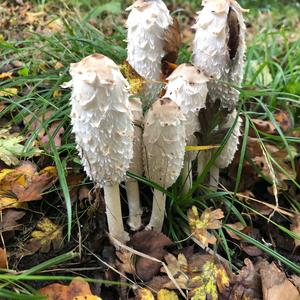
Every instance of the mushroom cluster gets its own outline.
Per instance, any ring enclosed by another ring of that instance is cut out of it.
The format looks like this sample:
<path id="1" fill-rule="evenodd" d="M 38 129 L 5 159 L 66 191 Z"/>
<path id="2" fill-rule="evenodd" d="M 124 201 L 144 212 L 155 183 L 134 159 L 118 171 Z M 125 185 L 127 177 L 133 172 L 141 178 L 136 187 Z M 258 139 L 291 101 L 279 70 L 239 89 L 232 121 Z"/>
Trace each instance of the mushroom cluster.
<path id="1" fill-rule="evenodd" d="M 146 229 L 161 231 L 165 215 L 166 195 L 163 191 L 173 185 L 181 174 L 184 183 L 183 192 L 189 192 L 193 178 L 193 161 L 197 160 L 198 171 L 199 175 L 215 150 L 186 152 L 186 146 L 204 146 L 213 141 L 215 136 L 222 136 L 222 140 L 216 140 L 215 144 L 221 144 L 229 129 L 231 133 L 210 170 L 210 186 L 217 188 L 219 180 L 219 169 L 226 168 L 231 162 L 238 147 L 242 121 L 236 108 L 239 96 L 237 87 L 241 84 L 245 49 L 245 27 L 242 15 L 243 9 L 233 0 L 202 0 L 203 7 L 196 20 L 192 63 L 185 63 L 178 66 L 174 65 L 177 59 L 180 46 L 180 33 L 178 22 L 172 18 L 168 9 L 162 0 L 138 0 L 129 7 L 127 43 L 128 55 L 126 63 L 144 80 L 141 94 L 130 94 L 129 84 L 117 65 L 111 59 L 100 54 L 93 54 L 71 65 L 70 72 L 72 79 L 67 86 L 72 88 L 71 106 L 72 104 L 71 118 L 78 151 L 84 168 L 90 179 L 103 188 L 109 232 L 112 237 L 123 243 L 128 240 L 128 234 L 124 229 L 122 216 L 119 186 L 121 182 L 125 182 L 129 212 L 128 224 L 132 230 L 138 230 L 143 227 L 138 178 L 144 176 L 160 187 L 153 190 L 153 204 L 151 217 Z M 213 119 L 217 114 L 222 116 L 216 123 Z M 137 175 L 133 179 L 130 173 Z"/>

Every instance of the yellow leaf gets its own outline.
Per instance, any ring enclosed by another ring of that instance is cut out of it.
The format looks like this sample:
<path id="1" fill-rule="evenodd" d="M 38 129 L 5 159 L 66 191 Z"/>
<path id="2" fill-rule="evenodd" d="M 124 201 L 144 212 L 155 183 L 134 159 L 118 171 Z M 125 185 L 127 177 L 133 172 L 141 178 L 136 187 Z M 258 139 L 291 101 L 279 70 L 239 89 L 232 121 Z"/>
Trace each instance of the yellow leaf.
<path id="1" fill-rule="evenodd" d="M 214 235 L 208 232 L 208 229 L 216 229 L 221 228 L 222 224 L 221 220 L 224 216 L 224 215 L 221 209 L 217 209 L 212 211 L 211 208 L 205 209 L 200 218 L 198 212 L 197 207 L 193 206 L 188 213 L 188 220 L 191 233 L 206 247 L 210 244 L 215 244 L 217 240 Z"/>
<path id="2" fill-rule="evenodd" d="M 13 96 L 18 94 L 18 89 L 16 88 L 5 88 L 7 89 L 0 90 L 0 96 L 2 97 Z"/>
<path id="3" fill-rule="evenodd" d="M 230 282 L 229 278 L 225 269 L 222 264 L 216 263 L 211 259 L 202 265 L 202 270 L 196 275 L 191 279 L 197 287 L 192 290 L 193 297 L 190 299 L 195 300 L 205 300 L 208 298 L 214 300 L 218 300 L 218 290 L 222 293 L 229 286 Z"/>
<path id="4" fill-rule="evenodd" d="M 63 238 L 62 227 L 60 227 L 47 218 L 44 218 L 38 222 L 36 226 L 36 230 L 31 233 L 31 237 L 32 237 L 24 247 L 26 249 L 32 254 L 39 250 L 42 253 L 49 253 L 52 244 L 54 250 L 56 250 L 63 246 Z"/>
<path id="5" fill-rule="evenodd" d="M 126 62 L 119 66 L 120 68 L 120 70 L 125 78 L 126 78 L 130 85 L 130 93 L 134 95 L 137 94 L 139 94 L 142 90 L 145 82 L 146 82 L 144 78 L 139 75 L 131 66 L 128 62 Z"/>
<path id="6" fill-rule="evenodd" d="M 176 293 L 175 292 L 164 289 L 163 289 L 159 291 L 157 295 L 157 300 L 179 300 L 179 299 Z"/>
<path id="7" fill-rule="evenodd" d="M 221 146 L 217 145 L 208 145 L 204 146 L 187 146 L 185 147 L 185 151 L 189 152 L 192 151 L 204 151 L 218 148 Z"/>
<path id="8" fill-rule="evenodd" d="M 141 289 L 138 290 L 138 294 L 139 300 L 155 300 L 155 299 L 153 295 L 150 290 L 149 290 L 145 288 Z"/>
<path id="9" fill-rule="evenodd" d="M 0 79 L 12 78 L 13 73 L 11 72 L 7 72 L 5 73 L 1 73 L 0 75 Z"/>
<path id="10" fill-rule="evenodd" d="M 53 93 L 53 97 L 57 98 L 55 97 L 61 97 L 62 95 L 61 91 L 59 90 L 55 90 Z"/>

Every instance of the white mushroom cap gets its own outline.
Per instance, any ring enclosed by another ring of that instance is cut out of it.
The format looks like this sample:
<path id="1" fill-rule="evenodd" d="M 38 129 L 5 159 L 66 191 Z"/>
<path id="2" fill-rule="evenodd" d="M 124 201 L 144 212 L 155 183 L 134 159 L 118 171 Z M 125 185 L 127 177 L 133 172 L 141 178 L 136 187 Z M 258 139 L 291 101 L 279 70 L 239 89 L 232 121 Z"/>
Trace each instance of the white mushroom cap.
<path id="1" fill-rule="evenodd" d="M 199 110 L 206 107 L 206 99 L 208 91 L 207 84 L 209 80 L 203 73 L 194 66 L 190 64 L 182 64 L 175 69 L 171 75 L 167 78 L 168 82 L 166 86 L 166 93 L 164 97 L 169 98 L 175 102 L 180 108 L 185 117 L 186 140 L 188 145 L 196 145 L 197 143 L 196 137 L 194 135 L 195 131 L 200 131 L 200 124 L 198 118 Z"/>
<path id="2" fill-rule="evenodd" d="M 232 161 L 234 158 L 235 154 L 238 149 L 239 141 L 239 137 L 241 136 L 241 132 L 242 120 L 239 116 L 238 119 L 232 132 L 228 140 L 217 159 L 216 158 L 215 165 L 220 169 L 225 168 L 230 165 Z M 227 118 L 223 124 L 221 124 L 220 128 L 223 129 L 227 129 L 229 130 L 233 125 L 234 124 L 237 117 L 237 112 L 235 109 L 232 113 L 227 116 Z"/>
<path id="3" fill-rule="evenodd" d="M 91 179 L 102 186 L 107 185 L 112 185 L 123 180 L 133 155 L 133 136 L 134 132 L 128 98 L 128 83 L 123 77 L 118 67 L 111 59 L 99 54 L 93 54 L 72 65 L 70 71 L 72 78 L 71 84 L 73 88 L 71 101 L 72 105 L 71 118 L 77 146 L 85 170 Z"/>
<path id="4" fill-rule="evenodd" d="M 166 188 L 167 188 L 174 184 L 178 177 L 182 168 L 185 150 L 185 137 L 184 116 L 177 104 L 171 100 L 166 98 L 164 98 L 156 101 L 146 114 L 145 119 L 143 139 L 144 147 L 144 163 L 146 176 L 156 183 Z"/>
<path id="5" fill-rule="evenodd" d="M 202 70 L 206 75 L 211 77 L 215 80 L 223 81 L 235 85 L 240 85 L 243 77 L 243 72 L 245 49 L 245 26 L 242 14 L 245 11 L 238 5 L 236 1 L 230 0 L 207 0 L 203 1 L 204 8 L 200 11 L 195 27 L 196 32 L 193 44 L 193 63 Z M 212 100 L 220 99 L 222 108 L 223 106 L 232 110 L 239 98 L 239 93 L 236 89 L 218 81 L 212 81 L 208 83 L 209 91 Z M 235 56 L 231 57 L 232 53 L 229 48 L 229 43 L 233 33 L 235 39 L 237 39 Z M 236 37 L 235 29 L 238 33 Z"/>
<path id="6" fill-rule="evenodd" d="M 137 0 L 134 4 L 126 9 L 131 11 L 127 20 L 128 33 L 127 37 L 128 47 L 127 45 L 128 53 L 128 62 L 136 71 L 141 76 L 148 80 L 161 80 L 161 59 L 165 56 L 164 43 L 164 35 L 165 31 L 173 22 L 168 9 L 162 0 Z"/>
<path id="7" fill-rule="evenodd" d="M 230 0 L 207 0 L 202 2 L 203 8 L 199 13 L 194 27 L 196 30 L 193 46 L 193 58 L 194 64 L 209 76 L 215 79 L 221 79 L 222 75 L 228 72 L 229 52 L 227 46 L 227 16 L 230 5 Z"/>

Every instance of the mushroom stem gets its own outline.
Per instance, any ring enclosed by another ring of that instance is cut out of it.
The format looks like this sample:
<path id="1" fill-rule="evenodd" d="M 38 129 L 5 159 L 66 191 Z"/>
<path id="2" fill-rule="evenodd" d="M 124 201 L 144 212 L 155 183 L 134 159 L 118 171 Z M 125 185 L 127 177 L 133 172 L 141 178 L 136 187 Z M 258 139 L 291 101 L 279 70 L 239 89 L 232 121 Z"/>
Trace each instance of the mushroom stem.
<path id="1" fill-rule="evenodd" d="M 213 165 L 210 170 L 210 188 L 214 190 L 217 190 L 219 182 L 219 168 L 217 166 Z"/>
<path id="2" fill-rule="evenodd" d="M 153 193 L 153 201 L 152 212 L 151 216 L 150 221 L 146 228 L 148 230 L 155 230 L 161 232 L 163 226 L 165 209 L 166 203 L 166 195 L 160 191 L 159 191 L 155 189 Z"/>
<path id="3" fill-rule="evenodd" d="M 188 193 L 192 186 L 192 161 L 187 159 L 184 161 L 184 165 L 182 171 L 183 189 L 183 193 L 184 195 Z"/>
<path id="4" fill-rule="evenodd" d="M 200 151 L 197 158 L 197 171 L 198 175 L 202 174 L 203 171 L 205 167 L 208 163 L 211 158 L 211 152 L 209 151 Z"/>
<path id="5" fill-rule="evenodd" d="M 120 192 L 118 183 L 113 185 L 108 185 L 104 186 L 104 194 L 106 206 L 106 211 L 108 226 L 109 233 L 112 237 L 116 239 L 122 243 L 126 243 L 129 239 L 128 233 L 124 231 L 124 228 L 122 218 L 122 214 L 120 200 Z"/>
<path id="6" fill-rule="evenodd" d="M 142 215 L 142 210 L 140 204 L 139 185 L 137 181 L 138 180 L 131 179 L 125 182 L 128 202 L 129 212 L 129 217 L 128 224 L 132 230 L 138 230 L 142 225 L 141 217 Z"/>

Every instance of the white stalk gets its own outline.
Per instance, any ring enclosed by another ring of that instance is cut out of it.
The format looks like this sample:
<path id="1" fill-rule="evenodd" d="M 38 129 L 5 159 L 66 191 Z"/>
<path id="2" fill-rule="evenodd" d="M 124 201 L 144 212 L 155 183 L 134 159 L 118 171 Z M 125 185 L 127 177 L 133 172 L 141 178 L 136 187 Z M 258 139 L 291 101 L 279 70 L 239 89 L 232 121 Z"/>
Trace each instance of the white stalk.
<path id="1" fill-rule="evenodd" d="M 141 218 L 142 214 L 142 211 L 140 203 L 139 186 L 138 181 L 134 179 L 131 179 L 126 181 L 126 190 L 128 202 L 129 214 L 128 224 L 133 231 L 137 230 L 141 228 L 142 224 Z"/>
<path id="2" fill-rule="evenodd" d="M 120 195 L 119 186 L 120 185 L 117 184 L 113 185 L 108 185 L 104 186 L 104 194 L 106 206 L 106 213 L 108 225 L 108 227 L 110 235 L 119 241 L 123 243 L 124 243 L 129 240 L 129 236 L 127 232 L 124 231 L 124 228 L 122 218 L 122 214 L 120 200 Z"/>
<path id="3" fill-rule="evenodd" d="M 154 190 L 153 193 L 153 201 L 151 217 L 149 224 L 147 225 L 147 229 L 159 231 L 159 233 L 162 229 L 164 220 L 165 209 L 166 203 L 166 195 L 158 190 Z"/>
<path id="4" fill-rule="evenodd" d="M 217 190 L 219 182 L 219 168 L 217 166 L 213 165 L 210 170 L 210 180 L 209 185 L 211 189 L 216 190 Z"/>
<path id="5" fill-rule="evenodd" d="M 142 135 L 143 131 L 142 129 L 143 117 L 143 113 L 142 104 L 139 98 L 133 97 L 129 99 L 130 107 L 131 112 L 133 116 L 134 128 L 133 153 L 133 157 L 129 169 L 134 174 L 141 176 L 143 175 L 143 158 L 142 151 L 143 153 L 142 142 Z M 132 230 L 137 230 L 141 228 L 142 224 L 141 218 L 142 214 L 142 211 L 140 202 L 139 185 L 138 181 L 127 176 L 125 184 L 126 186 L 127 197 L 129 212 L 128 224 Z"/>

